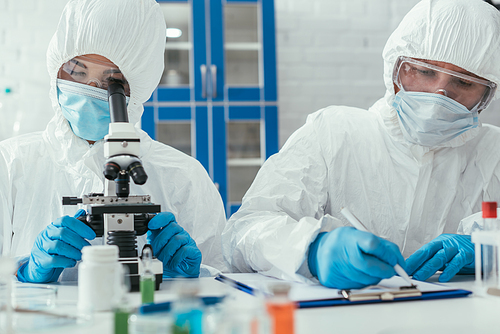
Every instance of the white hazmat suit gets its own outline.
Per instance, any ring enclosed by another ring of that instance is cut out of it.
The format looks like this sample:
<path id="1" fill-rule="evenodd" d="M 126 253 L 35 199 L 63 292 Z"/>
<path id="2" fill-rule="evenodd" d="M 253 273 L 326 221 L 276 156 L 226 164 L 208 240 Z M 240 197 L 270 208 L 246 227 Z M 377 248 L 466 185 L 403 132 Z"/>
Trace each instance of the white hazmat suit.
<path id="1" fill-rule="evenodd" d="M 280 151 L 265 162 L 244 198 L 240 210 L 231 217 L 223 234 L 224 253 L 234 271 L 249 272 L 254 271 L 284 279 L 308 281 L 311 277 L 307 261 L 308 248 L 320 232 L 343 226 L 351 226 L 340 213 L 341 208 L 348 207 L 371 232 L 398 245 L 405 258 L 442 233 L 456 233 L 461 219 L 481 210 L 481 201 L 498 199 L 500 192 L 500 128 L 488 125 L 482 125 L 438 146 L 428 147 L 412 144 L 403 137 L 396 110 L 392 106 L 395 94 L 392 76 L 396 59 L 401 56 L 451 63 L 500 85 L 500 14 L 494 7 L 477 0 L 424 0 L 413 8 L 390 37 L 383 52 L 386 95 L 367 110 L 342 106 L 331 106 L 311 114 L 304 125 L 291 136 Z M 500 96 L 498 89 L 495 98 Z"/>
<path id="2" fill-rule="evenodd" d="M 136 131 L 140 137 L 140 158 L 149 177 L 145 185 L 139 186 L 130 181 L 130 194 L 149 194 L 153 203 L 161 205 L 162 211 L 172 212 L 178 222 L 195 241 L 203 256 L 201 273 L 207 273 L 204 269 L 225 270 L 220 237 L 226 221 L 222 200 L 207 173 L 198 161 L 168 146 L 151 139 L 138 125 L 143 111 L 143 103 L 149 98 L 159 82 L 163 69 L 166 28 L 165 21 L 157 3 L 152 0 L 77 0 L 68 2 L 47 52 L 47 62 L 51 85 L 50 96 L 55 114 L 44 131 L 11 138 L 0 143 L 0 250 L 2 254 L 16 257 L 21 260 L 27 259 L 37 235 L 49 224 L 59 217 L 66 215 L 73 216 L 78 208 L 74 206 L 62 206 L 62 196 L 81 196 L 91 193 L 102 193 L 104 189 L 103 166 L 104 162 L 103 139 L 92 145 L 75 135 L 63 115 L 57 97 L 56 80 L 58 71 L 64 63 L 76 56 L 88 54 L 98 54 L 107 58 L 120 68 L 130 85 L 130 100 L 128 104 L 129 121 L 136 125 Z M 147 237 L 143 236 L 139 243 L 144 243 Z M 103 242 L 96 239 L 93 244 Z"/>

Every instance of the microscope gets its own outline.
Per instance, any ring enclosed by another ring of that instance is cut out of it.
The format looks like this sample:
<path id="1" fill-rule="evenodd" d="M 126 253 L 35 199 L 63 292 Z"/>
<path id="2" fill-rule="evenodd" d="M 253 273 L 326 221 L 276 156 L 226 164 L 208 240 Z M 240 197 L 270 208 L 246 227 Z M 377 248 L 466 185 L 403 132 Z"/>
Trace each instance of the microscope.
<path id="1" fill-rule="evenodd" d="M 63 197 L 63 205 L 75 205 L 80 203 L 86 205 L 87 214 L 77 218 L 93 229 L 98 237 L 107 237 L 107 244 L 119 246 L 119 261 L 128 268 L 131 291 L 139 291 L 140 275 L 144 268 L 142 256 L 138 257 L 137 246 L 137 236 L 144 235 L 148 230 L 148 223 L 157 213 L 161 212 L 161 206 L 151 203 L 150 195 L 130 195 L 130 178 L 138 185 L 146 184 L 147 175 L 138 156 L 140 151 L 140 138 L 136 133 L 133 124 L 129 124 L 124 87 L 120 82 L 114 82 L 108 86 L 108 99 L 111 122 L 109 126 L 109 133 L 104 138 L 104 152 L 106 160 L 104 166 L 105 186 L 104 193 L 92 193 L 81 198 L 71 197 Z M 155 274 L 156 291 L 162 281 L 163 263 L 154 257 L 149 269 Z M 143 249 L 147 247 L 151 248 L 151 245 L 146 244 Z"/>

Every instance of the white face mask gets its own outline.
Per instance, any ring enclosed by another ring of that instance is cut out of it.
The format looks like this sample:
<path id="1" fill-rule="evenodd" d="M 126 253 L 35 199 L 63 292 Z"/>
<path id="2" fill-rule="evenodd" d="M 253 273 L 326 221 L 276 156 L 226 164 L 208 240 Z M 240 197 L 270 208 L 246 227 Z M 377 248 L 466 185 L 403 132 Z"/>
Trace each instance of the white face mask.
<path id="1" fill-rule="evenodd" d="M 402 132 L 406 140 L 412 143 L 429 147 L 436 146 L 451 140 L 468 130 L 478 127 L 478 116 L 477 107 L 470 111 L 462 105 L 454 100 L 440 94 L 420 92 L 406 92 L 402 90 L 396 94 L 393 106 L 397 111 Z"/>

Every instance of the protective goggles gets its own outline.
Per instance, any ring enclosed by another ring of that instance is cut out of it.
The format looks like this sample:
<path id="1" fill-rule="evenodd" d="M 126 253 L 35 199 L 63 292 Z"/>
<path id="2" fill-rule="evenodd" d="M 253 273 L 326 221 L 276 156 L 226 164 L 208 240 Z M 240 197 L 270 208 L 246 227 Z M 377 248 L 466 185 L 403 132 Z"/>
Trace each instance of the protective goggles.
<path id="1" fill-rule="evenodd" d="M 406 57 L 400 56 L 396 63 L 393 74 L 393 82 L 402 90 L 409 92 L 421 92 L 434 93 L 444 95 L 458 102 L 464 106 L 470 111 L 474 109 L 480 111 L 486 108 L 491 101 L 495 93 L 497 87 L 496 83 L 477 77 L 462 73 L 457 72 L 421 61 Z"/>
<path id="2" fill-rule="evenodd" d="M 127 81 L 118 67 L 114 63 L 101 61 L 83 56 L 77 56 L 62 65 L 58 73 L 58 78 L 97 87 L 106 90 L 110 84 L 117 82 L 121 83 L 124 87 L 126 95 L 130 97 L 130 88 Z"/>

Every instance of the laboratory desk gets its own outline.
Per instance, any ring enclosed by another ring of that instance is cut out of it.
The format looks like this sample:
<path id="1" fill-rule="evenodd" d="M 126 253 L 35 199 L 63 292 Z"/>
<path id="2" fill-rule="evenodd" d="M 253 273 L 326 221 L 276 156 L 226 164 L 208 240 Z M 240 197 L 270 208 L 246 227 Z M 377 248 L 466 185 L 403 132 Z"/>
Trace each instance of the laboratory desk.
<path id="1" fill-rule="evenodd" d="M 472 296 L 462 298 L 419 301 L 392 302 L 373 304 L 342 306 L 302 309 L 297 310 L 295 316 L 295 333 L 299 334 L 322 333 L 377 333 L 382 334 L 397 333 L 401 334 L 434 333 L 444 334 L 453 333 L 500 333 L 500 297 L 481 298 Z M 85 333 L 113 333 L 113 317 L 111 312 L 102 312 L 95 315 L 93 321 L 81 326 L 51 330 L 51 333 L 72 333 L 76 334 Z M 78 289 L 75 284 L 58 284 L 58 305 L 75 304 L 77 300 Z M 225 284 L 217 282 L 212 278 L 201 278 L 199 283 L 203 286 L 209 286 L 209 290 L 217 289 L 234 294 L 238 298 L 255 298 L 241 291 L 225 286 Z M 452 281 L 446 284 L 453 287 L 472 290 L 474 280 L 473 276 L 456 276 Z M 162 282 L 162 288 L 154 294 L 156 301 L 168 300 L 172 295 L 166 284 Z M 140 293 L 130 293 L 128 299 L 131 305 L 139 306 L 140 301 Z M 433 276 L 429 281 L 437 283 L 437 276 Z"/>

